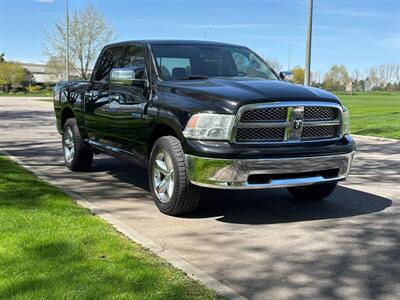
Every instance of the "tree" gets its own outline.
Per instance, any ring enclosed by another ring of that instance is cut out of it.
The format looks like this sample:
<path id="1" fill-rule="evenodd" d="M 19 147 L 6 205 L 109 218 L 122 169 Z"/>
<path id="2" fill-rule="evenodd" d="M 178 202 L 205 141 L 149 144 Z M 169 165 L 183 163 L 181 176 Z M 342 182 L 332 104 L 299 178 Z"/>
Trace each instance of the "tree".
<path id="1" fill-rule="evenodd" d="M 347 70 L 345 66 L 343 65 L 333 65 L 330 70 L 326 73 L 324 80 L 323 87 L 328 90 L 335 90 L 333 91 L 345 90 L 346 85 L 349 81 L 349 75 Z"/>
<path id="2" fill-rule="evenodd" d="M 31 87 L 31 86 L 35 81 L 33 74 L 27 69 L 25 67 L 23 70 L 24 74 L 23 79 L 20 83 L 26 88 L 27 87 L 29 87 L 29 92 Z"/>
<path id="3" fill-rule="evenodd" d="M 9 90 L 10 85 L 20 83 L 24 81 L 25 77 L 25 75 L 24 68 L 20 65 L 16 63 L 10 62 L 4 62 L 0 64 L 0 85 L 3 85 L 7 93 Z"/>
<path id="4" fill-rule="evenodd" d="M 292 77 L 292 81 L 295 83 L 300 84 L 304 84 L 304 74 L 305 72 L 303 68 L 299 67 L 296 67 L 291 70 L 292 74 L 293 73 Z"/>
<path id="5" fill-rule="evenodd" d="M 275 58 L 273 59 L 267 59 L 268 64 L 272 67 L 274 71 L 279 72 L 282 70 L 282 64 Z"/>
<path id="6" fill-rule="evenodd" d="M 65 61 L 66 60 L 61 57 L 50 57 L 46 65 L 46 72 L 48 72 L 53 80 L 58 81 L 62 80 L 64 78 L 65 74 Z M 68 65 L 73 66 L 73 62 Z"/>
<path id="7" fill-rule="evenodd" d="M 5 55 L 6 54 L 2 53 L 0 55 L 0 63 L 2 63 L 6 61 L 5 59 Z"/>
<path id="8" fill-rule="evenodd" d="M 89 76 L 89 70 L 93 65 L 95 59 L 102 47 L 114 38 L 114 29 L 106 20 L 104 16 L 93 5 L 89 5 L 82 11 L 76 11 L 71 15 L 69 23 L 69 53 L 72 64 L 71 68 L 75 70 L 83 80 L 87 80 Z M 55 27 L 53 33 L 45 32 L 46 40 L 46 45 L 43 52 L 50 58 L 56 58 L 60 61 L 65 61 L 65 55 L 66 25 L 64 21 L 55 22 Z"/>

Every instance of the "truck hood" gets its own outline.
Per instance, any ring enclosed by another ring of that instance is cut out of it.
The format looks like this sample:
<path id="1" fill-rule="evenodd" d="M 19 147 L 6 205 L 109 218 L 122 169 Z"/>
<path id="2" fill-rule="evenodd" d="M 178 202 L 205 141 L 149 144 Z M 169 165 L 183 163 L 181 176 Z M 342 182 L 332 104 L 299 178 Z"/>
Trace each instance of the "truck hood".
<path id="1" fill-rule="evenodd" d="M 159 85 L 163 92 L 167 92 L 190 98 L 192 101 L 201 102 L 205 101 L 227 111 L 235 113 L 239 107 L 245 104 L 264 102 L 287 101 L 305 100 L 310 101 L 324 101 L 340 103 L 339 99 L 333 94 L 323 90 L 319 89 L 295 84 L 284 81 L 274 80 L 250 79 L 238 79 L 213 78 L 205 80 L 175 81 L 164 82 Z"/>

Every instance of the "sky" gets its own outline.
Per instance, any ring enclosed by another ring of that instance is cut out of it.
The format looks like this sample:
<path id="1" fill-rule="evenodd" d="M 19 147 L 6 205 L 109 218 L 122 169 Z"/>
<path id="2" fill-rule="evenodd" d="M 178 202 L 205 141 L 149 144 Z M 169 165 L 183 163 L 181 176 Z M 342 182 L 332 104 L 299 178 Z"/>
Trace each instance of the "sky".
<path id="1" fill-rule="evenodd" d="M 115 41 L 142 39 L 186 39 L 203 40 L 204 34 L 207 40 L 233 43 L 248 46 L 264 57 L 279 61 L 285 69 L 297 66 L 304 67 L 307 23 L 307 0 L 153 0 L 142 1 L 137 0 L 69 0 L 70 12 L 81 9 L 89 3 L 97 7 L 114 27 L 117 36 Z M 400 62 L 400 0 L 314 0 L 313 38 L 312 43 L 312 70 L 318 72 L 326 72 L 332 64 L 343 64 L 351 71 L 357 70 L 364 71 L 373 65 L 389 62 Z M 0 0 L 0 51 L 5 53 L 6 59 L 27 62 L 46 62 L 46 57 L 43 53 L 44 30 L 53 30 L 54 23 L 65 17 L 65 0 Z"/>

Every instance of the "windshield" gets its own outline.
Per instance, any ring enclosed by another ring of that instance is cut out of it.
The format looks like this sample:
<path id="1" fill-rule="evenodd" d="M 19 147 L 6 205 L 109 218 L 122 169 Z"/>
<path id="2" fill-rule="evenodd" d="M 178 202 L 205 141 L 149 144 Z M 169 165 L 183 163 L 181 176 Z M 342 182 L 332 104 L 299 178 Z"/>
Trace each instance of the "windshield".
<path id="1" fill-rule="evenodd" d="M 201 79 L 212 77 L 223 77 L 236 78 L 245 77 L 258 78 L 270 80 L 277 80 L 276 76 L 268 66 L 252 52 L 247 48 L 236 46 L 204 45 L 161 45 L 153 44 L 151 48 L 155 59 L 160 77 L 165 81 L 176 80 Z"/>

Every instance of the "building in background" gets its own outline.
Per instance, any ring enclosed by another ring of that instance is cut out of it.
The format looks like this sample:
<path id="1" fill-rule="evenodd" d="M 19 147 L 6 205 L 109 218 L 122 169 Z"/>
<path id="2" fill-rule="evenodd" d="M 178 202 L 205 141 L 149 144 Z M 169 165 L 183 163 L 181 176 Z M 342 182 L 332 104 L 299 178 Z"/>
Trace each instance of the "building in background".
<path id="1" fill-rule="evenodd" d="M 34 63 L 18 62 L 22 67 L 26 69 L 32 74 L 33 78 L 33 82 L 37 85 L 47 86 L 48 85 L 55 85 L 56 83 L 64 78 L 64 74 L 61 73 L 56 70 L 49 68 L 46 64 Z M 73 70 L 70 70 L 70 79 L 75 80 L 79 80 L 79 73 Z M 93 70 L 89 70 L 90 74 Z"/>

